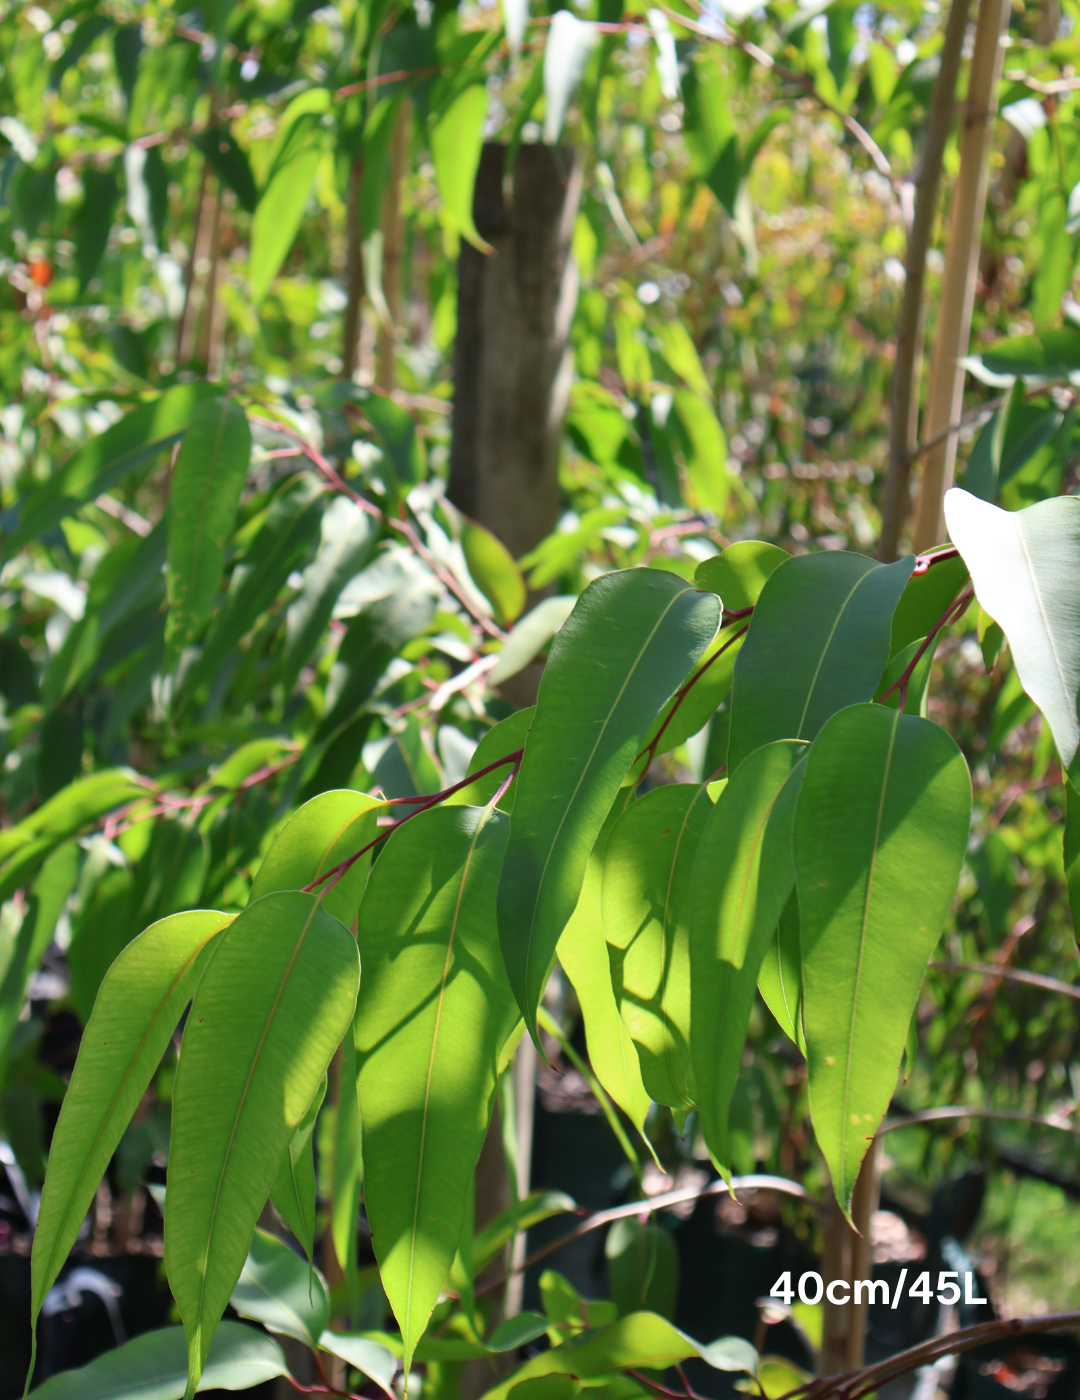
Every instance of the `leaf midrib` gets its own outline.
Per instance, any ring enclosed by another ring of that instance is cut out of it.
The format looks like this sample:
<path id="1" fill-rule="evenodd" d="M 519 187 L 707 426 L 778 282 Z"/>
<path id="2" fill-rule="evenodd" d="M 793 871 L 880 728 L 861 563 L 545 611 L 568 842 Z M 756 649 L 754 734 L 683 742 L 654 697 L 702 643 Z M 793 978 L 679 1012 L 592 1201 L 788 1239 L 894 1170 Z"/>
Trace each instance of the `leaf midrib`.
<path id="1" fill-rule="evenodd" d="M 314 899 L 284 972 L 261 1034 L 234 1118 L 218 1178 L 207 1234 L 207 1242 L 201 1271 L 197 1312 L 196 1337 L 200 1349 L 209 1258 L 216 1226 L 221 1195 L 239 1123 L 244 1111 L 251 1086 L 264 1046 L 286 986 L 314 918 L 321 907 L 321 900 Z"/>
<path id="2" fill-rule="evenodd" d="M 1028 549 L 1022 526 L 1018 521 L 1014 527 L 1017 540 L 1022 552 L 1041 621 L 1053 659 L 1061 691 L 1061 698 L 1068 713 L 1070 709 L 1070 695 L 1069 688 L 1039 587 L 1034 567 Z"/>
<path id="3" fill-rule="evenodd" d="M 839 1163 L 842 1187 L 846 1187 L 846 1148 L 848 1128 L 853 1047 L 858 1016 L 861 981 L 867 938 L 867 931 L 886 800 L 901 712 L 898 708 L 894 713 L 879 800 L 877 817 L 867 876 L 852 999 L 852 1010 L 849 1025 L 842 1103 Z"/>
<path id="4" fill-rule="evenodd" d="M 532 1002 L 528 995 L 535 938 L 535 927 L 544 885 L 552 857 L 567 818 L 613 716 L 655 635 L 677 602 L 688 593 L 696 590 L 682 589 L 672 597 L 657 619 L 649 633 L 640 646 L 638 653 L 626 674 L 622 684 L 604 719 L 588 757 L 581 768 L 577 782 L 564 808 L 554 834 L 551 839 L 537 886 L 532 908 L 526 946 L 524 989 L 527 1001 Z M 526 1022 L 535 1033 L 535 1012 L 531 1008 L 526 1011 Z"/>

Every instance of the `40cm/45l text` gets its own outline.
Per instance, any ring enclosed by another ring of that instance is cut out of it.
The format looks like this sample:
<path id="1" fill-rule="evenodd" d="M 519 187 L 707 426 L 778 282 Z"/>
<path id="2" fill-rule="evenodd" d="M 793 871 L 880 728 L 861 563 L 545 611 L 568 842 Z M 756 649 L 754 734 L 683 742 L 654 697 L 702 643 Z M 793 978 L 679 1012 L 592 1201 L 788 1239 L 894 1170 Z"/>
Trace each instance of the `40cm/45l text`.
<path id="1" fill-rule="evenodd" d="M 802 1303 L 811 1305 L 819 1303 L 825 1298 L 834 1305 L 868 1302 L 897 1309 L 903 1296 L 909 1270 L 905 1266 L 893 1288 L 884 1280 L 859 1279 L 851 1283 L 846 1280 L 833 1280 L 826 1286 L 820 1274 L 814 1271 L 804 1272 L 798 1277 L 797 1296 Z M 976 1276 L 974 1272 L 940 1271 L 937 1277 L 936 1301 L 949 1307 L 960 1302 L 977 1305 L 988 1304 L 989 1300 L 976 1295 Z M 935 1298 L 930 1271 L 923 1271 L 911 1283 L 906 1295 L 929 1305 Z M 768 1295 L 790 1307 L 795 1298 L 796 1289 L 792 1282 L 792 1271 L 785 1271 L 774 1284 Z M 959 1281 L 963 1278 L 963 1293 Z"/>

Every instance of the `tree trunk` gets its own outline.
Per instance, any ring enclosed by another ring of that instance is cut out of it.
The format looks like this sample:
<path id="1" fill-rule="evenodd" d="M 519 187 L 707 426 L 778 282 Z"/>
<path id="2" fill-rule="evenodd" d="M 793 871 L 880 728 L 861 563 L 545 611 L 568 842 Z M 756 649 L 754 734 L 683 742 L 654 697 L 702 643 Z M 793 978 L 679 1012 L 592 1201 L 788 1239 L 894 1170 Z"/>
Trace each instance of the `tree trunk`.
<path id="1" fill-rule="evenodd" d="M 960 170 L 954 195 L 930 384 L 930 396 L 924 435 L 929 440 L 958 422 L 962 405 L 965 372 L 961 363 L 968 349 L 988 180 L 988 161 L 1003 55 L 1000 39 L 1007 26 L 1011 0 L 981 0 L 960 138 Z M 949 433 L 927 453 L 921 481 L 914 544 L 918 553 L 944 540 L 943 495 L 953 482 L 958 439 L 955 431 Z"/>
<path id="2" fill-rule="evenodd" d="M 526 553 L 554 528 L 561 508 L 557 476 L 558 445 L 570 386 L 571 360 L 568 337 L 577 297 L 577 270 L 569 248 L 581 191 L 581 164 L 568 153 L 540 145 L 520 146 L 514 171 L 512 204 L 504 198 L 505 146 L 491 142 L 484 147 L 474 195 L 474 217 L 479 232 L 495 249 L 488 257 L 463 243 L 459 264 L 458 317 L 449 494 L 452 503 L 496 534 L 517 558 Z"/>

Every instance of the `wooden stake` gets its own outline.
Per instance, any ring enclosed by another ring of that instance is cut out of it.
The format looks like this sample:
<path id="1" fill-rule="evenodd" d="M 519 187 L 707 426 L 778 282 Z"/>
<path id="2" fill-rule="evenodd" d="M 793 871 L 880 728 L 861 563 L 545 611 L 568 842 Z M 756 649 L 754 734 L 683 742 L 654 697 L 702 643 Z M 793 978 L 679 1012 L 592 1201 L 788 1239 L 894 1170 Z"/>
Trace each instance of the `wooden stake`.
<path id="1" fill-rule="evenodd" d="M 956 89 L 970 0 L 953 0 L 946 26 L 938 75 L 935 81 L 916 186 L 914 212 L 907 247 L 904 292 L 897 330 L 896 353 L 892 382 L 889 467 L 884 490 L 879 558 L 891 562 L 896 556 L 899 537 L 909 512 L 909 486 L 912 454 L 918 444 L 918 386 L 923 344 L 925 260 L 933 233 L 945 146 L 953 123 Z"/>
<path id="2" fill-rule="evenodd" d="M 355 156 L 350 168 L 347 208 L 346 290 L 347 300 L 344 315 L 343 344 L 342 350 L 343 378 L 353 380 L 359 364 L 361 320 L 364 282 L 361 239 L 360 200 L 362 173 L 362 161 L 360 156 Z"/>
<path id="3" fill-rule="evenodd" d="M 378 335 L 376 381 L 382 389 L 394 389 L 396 374 L 396 325 L 400 311 L 405 230 L 401 207 L 401 195 L 407 155 L 410 103 L 406 98 L 399 107 L 391 140 L 390 155 L 390 176 L 383 203 L 382 218 L 383 247 L 382 274 L 383 291 L 390 322 L 381 326 Z"/>
<path id="4" fill-rule="evenodd" d="M 962 407 L 964 372 L 961 362 L 968 348 L 988 179 L 988 157 L 997 103 L 997 91 L 1003 60 L 1002 38 L 1010 15 L 1010 0 L 980 0 L 975 41 L 960 137 L 960 169 L 952 205 L 946 261 L 931 376 L 926 435 L 930 439 L 957 421 Z M 921 552 L 944 540 L 943 495 L 953 482 L 958 438 L 956 432 L 948 432 L 926 457 L 921 480 L 914 543 L 915 552 Z"/>

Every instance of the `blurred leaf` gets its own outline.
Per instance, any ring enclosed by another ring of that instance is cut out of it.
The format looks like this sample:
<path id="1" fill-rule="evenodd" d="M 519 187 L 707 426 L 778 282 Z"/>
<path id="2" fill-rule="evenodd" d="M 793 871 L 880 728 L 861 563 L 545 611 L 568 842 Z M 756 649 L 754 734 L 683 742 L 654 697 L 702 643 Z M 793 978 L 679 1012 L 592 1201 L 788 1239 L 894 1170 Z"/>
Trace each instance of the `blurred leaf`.
<path id="1" fill-rule="evenodd" d="M 295 98 L 281 118 L 269 178 L 259 198 L 252 222 L 249 276 L 253 301 L 260 305 L 289 252 L 299 229 L 315 175 L 331 135 L 323 120 L 331 106 L 330 93 L 324 89 L 312 89 Z"/>
<path id="2" fill-rule="evenodd" d="M 52 941 L 57 922 L 78 875 L 80 852 L 76 843 L 61 845 L 45 862 L 30 888 L 26 909 L 13 940 L 13 946 L 0 957 L 0 1064 L 4 1059 L 25 1003 L 29 982 Z"/>
<path id="3" fill-rule="evenodd" d="M 79 276 L 80 291 L 84 291 L 97 271 L 105 252 L 119 195 L 119 187 L 115 175 L 111 169 L 103 171 L 92 165 L 83 168 L 82 179 L 84 194 L 83 202 L 73 219 L 76 264 Z"/>
<path id="4" fill-rule="evenodd" d="M 612 1297 L 622 1317 L 643 1308 L 668 1318 L 673 1318 L 679 1278 L 679 1260 L 673 1236 L 668 1230 L 650 1221 L 644 1222 L 637 1218 L 624 1218 L 615 1222 L 606 1237 L 604 1249 Z"/>
<path id="5" fill-rule="evenodd" d="M 250 457 L 251 435 L 243 409 L 230 399 L 217 398 L 196 406 L 173 470 L 170 495 L 168 538 L 167 589 L 169 605 L 165 639 L 172 659 L 194 641 L 211 612 L 219 589 L 227 539 L 232 531 L 240 495 L 246 481 Z"/>
<path id="6" fill-rule="evenodd" d="M 259 201 L 259 194 L 246 155 L 227 128 L 221 125 L 212 127 L 194 138 L 194 143 L 203 154 L 223 185 L 232 190 L 242 208 L 249 214 L 254 214 Z"/>
<path id="7" fill-rule="evenodd" d="M 497 537 L 483 527 L 467 519 L 463 525 L 461 543 L 470 575 L 493 607 L 497 621 L 503 626 L 511 625 L 519 616 L 526 602 L 526 588 L 519 569 L 511 554 Z"/>
<path id="8" fill-rule="evenodd" d="M 553 638 L 568 618 L 577 601 L 574 595 L 557 595 L 542 600 L 515 625 L 501 651 L 498 661 L 488 676 L 489 686 L 495 687 L 524 669 Z"/>
<path id="9" fill-rule="evenodd" d="M 441 216 L 445 226 L 461 235 L 480 251 L 487 253 L 493 251 L 476 229 L 473 216 L 473 196 L 483 143 L 483 132 L 490 98 L 485 84 L 474 84 L 460 93 L 441 117 L 430 133 L 430 146 L 441 203 Z"/>
<path id="10" fill-rule="evenodd" d="M 982 353 L 981 359 L 986 368 L 997 374 L 1006 374 L 1063 377 L 1080 367 L 1080 330 L 1072 327 L 1059 327 L 1042 330 L 1034 334 L 1010 337 L 996 341 Z"/>
<path id="11" fill-rule="evenodd" d="M 674 396 L 675 409 L 684 428 L 690 447 L 688 464 L 689 484 L 688 503 L 722 517 L 731 487 L 731 477 L 727 469 L 727 443 L 725 434 L 710 404 L 691 389 L 678 389 Z"/>
<path id="12" fill-rule="evenodd" d="M 560 9 L 553 16 L 548 30 L 543 57 L 545 108 L 543 139 L 546 144 L 553 145 L 558 141 L 564 124 L 567 110 L 583 74 L 591 52 L 597 41 L 598 33 L 592 24 L 581 20 L 566 9 Z"/>

